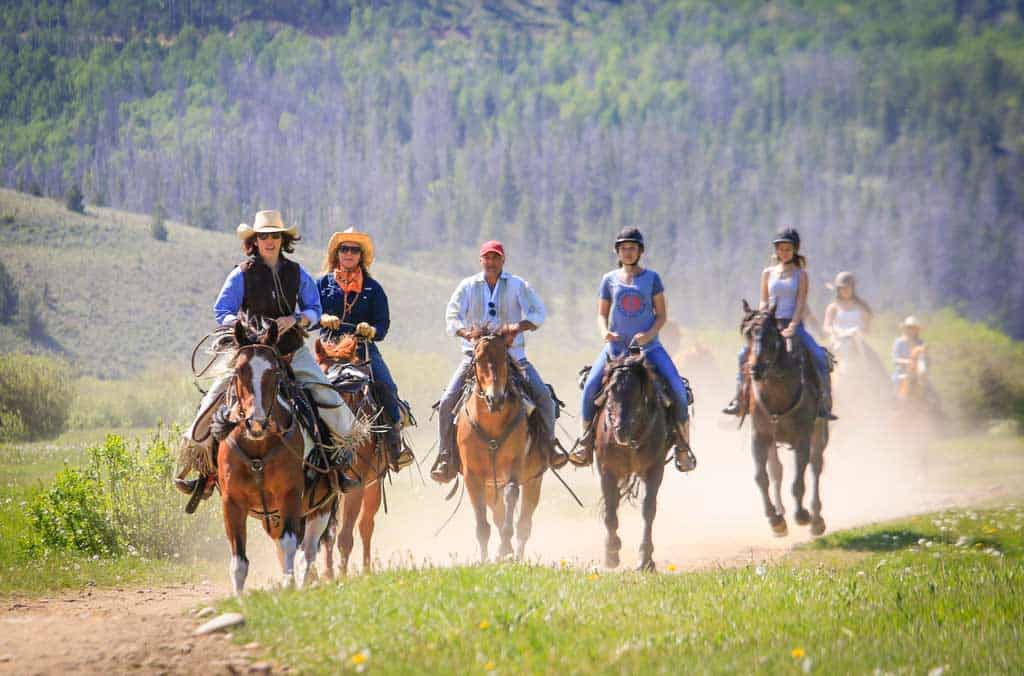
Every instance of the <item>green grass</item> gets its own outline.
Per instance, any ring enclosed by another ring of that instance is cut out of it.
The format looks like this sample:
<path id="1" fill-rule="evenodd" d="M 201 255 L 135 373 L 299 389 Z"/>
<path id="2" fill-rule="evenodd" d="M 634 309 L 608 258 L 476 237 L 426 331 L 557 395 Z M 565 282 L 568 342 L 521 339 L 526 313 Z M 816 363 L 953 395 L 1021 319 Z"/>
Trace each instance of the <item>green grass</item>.
<path id="1" fill-rule="evenodd" d="M 806 668 L 822 673 L 923 672 L 942 665 L 956 673 L 1019 672 L 1024 663 L 1021 617 L 1024 612 L 1024 507 L 1010 506 L 986 510 L 956 510 L 834 534 L 777 563 L 717 571 L 675 574 L 606 573 L 523 565 L 497 565 L 393 571 L 322 586 L 308 592 L 254 592 L 243 601 L 224 601 L 223 608 L 244 610 L 247 622 L 235 641 L 260 641 L 276 659 L 303 672 L 323 673 L 366 668 L 384 673 L 560 673 L 797 672 Z"/>

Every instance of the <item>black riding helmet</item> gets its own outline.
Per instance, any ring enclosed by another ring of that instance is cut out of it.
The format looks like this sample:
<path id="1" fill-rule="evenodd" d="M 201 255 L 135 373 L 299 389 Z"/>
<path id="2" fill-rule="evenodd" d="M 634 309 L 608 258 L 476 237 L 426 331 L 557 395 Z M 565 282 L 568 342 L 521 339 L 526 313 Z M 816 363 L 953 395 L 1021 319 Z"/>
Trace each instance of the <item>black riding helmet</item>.
<path id="1" fill-rule="evenodd" d="M 780 232 L 773 240 L 773 245 L 784 243 L 788 243 L 792 244 L 795 250 L 799 250 L 800 244 L 800 236 L 796 229 L 789 228 Z"/>
<path id="2" fill-rule="evenodd" d="M 617 250 L 619 245 L 626 242 L 630 242 L 638 244 L 642 253 L 645 248 L 643 235 L 639 229 L 634 227 L 626 227 L 621 230 L 615 241 L 615 249 Z"/>

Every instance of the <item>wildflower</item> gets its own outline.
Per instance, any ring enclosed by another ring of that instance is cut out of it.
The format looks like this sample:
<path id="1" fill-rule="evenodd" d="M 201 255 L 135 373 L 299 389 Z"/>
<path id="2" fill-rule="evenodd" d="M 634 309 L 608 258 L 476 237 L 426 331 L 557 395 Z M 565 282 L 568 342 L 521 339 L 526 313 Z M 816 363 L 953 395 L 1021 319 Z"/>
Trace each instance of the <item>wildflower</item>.
<path id="1" fill-rule="evenodd" d="M 804 649 L 800 647 L 795 647 L 791 652 L 792 657 L 795 659 L 800 659 L 804 657 L 806 653 Z"/>
<path id="2" fill-rule="evenodd" d="M 490 623 L 486 620 L 481 620 L 478 626 L 480 630 L 486 630 L 490 627 Z"/>
<path id="3" fill-rule="evenodd" d="M 767 569 L 765 565 L 759 564 L 755 569 L 755 573 L 760 577 L 764 577 L 767 573 Z"/>
<path id="4" fill-rule="evenodd" d="M 589 580 L 594 581 L 598 580 L 600 576 L 596 572 L 591 574 L 588 578 Z"/>
<path id="5" fill-rule="evenodd" d="M 488 661 L 484 666 L 484 670 L 487 671 L 491 671 L 495 669 L 497 665 L 494 661 Z"/>
<path id="6" fill-rule="evenodd" d="M 351 656 L 350 660 L 353 665 L 357 666 L 362 665 L 366 663 L 368 659 L 368 654 L 364 651 L 359 651 Z"/>
<path id="7" fill-rule="evenodd" d="M 670 572 L 674 572 L 678 569 L 677 568 L 674 564 L 669 564 L 666 569 Z"/>

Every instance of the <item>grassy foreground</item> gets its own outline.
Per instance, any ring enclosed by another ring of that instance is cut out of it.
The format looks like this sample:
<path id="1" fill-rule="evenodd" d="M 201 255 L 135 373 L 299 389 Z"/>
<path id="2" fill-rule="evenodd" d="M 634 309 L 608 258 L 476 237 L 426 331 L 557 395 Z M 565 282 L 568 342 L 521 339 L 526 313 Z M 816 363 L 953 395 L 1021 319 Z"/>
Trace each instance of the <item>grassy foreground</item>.
<path id="1" fill-rule="evenodd" d="M 607 573 L 522 565 L 498 565 L 394 571 L 324 585 L 308 592 L 254 592 L 241 603 L 248 622 L 235 641 L 259 641 L 280 661 L 304 672 L 377 671 L 388 673 L 543 673 L 818 672 L 825 673 L 926 673 L 940 666 L 954 673 L 1019 673 L 1024 665 L 1024 567 L 1024 506 L 1011 505 L 987 510 L 956 510 L 832 534 L 774 564 L 680 574 Z M 239 609 L 239 601 L 224 601 L 225 609 Z"/>

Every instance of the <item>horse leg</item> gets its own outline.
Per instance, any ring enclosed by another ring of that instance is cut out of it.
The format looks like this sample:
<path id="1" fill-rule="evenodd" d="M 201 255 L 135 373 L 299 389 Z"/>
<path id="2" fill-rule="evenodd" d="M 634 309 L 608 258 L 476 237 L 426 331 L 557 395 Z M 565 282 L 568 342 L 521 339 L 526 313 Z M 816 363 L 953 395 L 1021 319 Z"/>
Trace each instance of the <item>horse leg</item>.
<path id="1" fill-rule="evenodd" d="M 243 592 L 249 566 L 249 562 L 246 556 L 246 525 L 247 511 L 245 507 L 225 498 L 222 502 L 222 508 L 226 533 L 231 551 L 230 571 L 234 594 L 239 597 Z"/>
<path id="2" fill-rule="evenodd" d="M 514 520 L 515 510 L 520 494 L 520 486 L 514 481 L 506 485 L 503 492 L 504 506 L 503 512 L 503 517 L 500 528 L 501 542 L 499 552 L 499 557 L 506 558 L 513 556 L 512 538 L 514 534 Z"/>
<path id="3" fill-rule="evenodd" d="M 281 583 L 283 588 L 293 588 L 295 584 L 294 565 L 299 543 L 300 536 L 304 531 L 304 520 L 301 515 L 301 504 L 300 497 L 293 493 L 284 502 L 284 506 L 281 511 L 282 528 L 280 537 L 275 540 L 276 551 L 282 571 L 282 578 Z"/>
<path id="4" fill-rule="evenodd" d="M 337 544 L 340 556 L 339 565 L 339 573 L 342 577 L 347 576 L 348 565 L 354 545 L 354 538 L 353 533 L 362 503 L 364 487 L 342 495 L 341 514 L 341 521 L 339 527 Z"/>
<path id="5" fill-rule="evenodd" d="M 810 527 L 811 534 L 817 536 L 822 535 L 826 529 L 826 524 L 821 515 L 820 480 L 824 465 L 824 444 L 822 439 L 816 439 L 811 450 L 810 462 L 812 471 L 812 487 L 811 510 L 812 517 Z"/>
<path id="6" fill-rule="evenodd" d="M 609 568 L 617 568 L 620 562 L 619 552 L 622 545 L 621 540 L 617 534 L 619 524 L 617 512 L 620 498 L 618 480 L 616 476 L 610 472 L 604 472 L 601 476 L 601 485 L 603 497 L 604 515 L 604 523 L 607 531 L 605 547 L 606 551 L 605 565 Z"/>
<path id="7" fill-rule="evenodd" d="M 784 516 L 785 511 L 781 495 L 781 490 L 783 475 L 783 466 L 779 457 L 778 448 L 776 444 L 770 444 L 768 448 L 767 467 L 769 475 L 773 506 L 777 515 Z"/>
<path id="8" fill-rule="evenodd" d="M 375 524 L 375 517 L 380 508 L 382 497 L 382 483 L 379 479 L 375 484 L 368 489 L 364 489 L 359 522 L 359 531 L 363 549 L 363 573 L 372 573 L 371 545 Z"/>
<path id="9" fill-rule="evenodd" d="M 476 520 L 476 535 L 479 546 L 481 563 L 486 563 L 488 556 L 488 544 L 491 527 L 487 520 L 486 488 L 478 477 L 465 476 L 465 485 L 470 498 Z"/>
<path id="10" fill-rule="evenodd" d="M 653 541 L 652 537 L 653 523 L 657 509 L 657 497 L 664 474 L 664 465 L 659 461 L 649 470 L 647 475 L 644 479 L 645 491 L 642 509 L 642 514 L 644 522 L 643 533 L 639 550 L 641 559 L 637 570 L 647 572 L 654 572 L 656 568 L 653 558 Z"/>
<path id="11" fill-rule="evenodd" d="M 318 577 L 317 573 L 316 560 L 321 538 L 327 527 L 330 517 L 330 510 L 326 509 L 309 516 L 306 520 L 301 550 L 304 559 L 299 569 L 299 573 L 296 581 L 299 588 L 317 581 Z"/>
<path id="12" fill-rule="evenodd" d="M 524 557 L 525 547 L 532 531 L 532 520 L 534 512 L 539 502 L 541 490 L 542 476 L 526 483 L 522 488 L 522 500 L 519 517 L 516 527 L 517 546 L 516 551 L 516 559 L 521 561 Z"/>
<path id="13" fill-rule="evenodd" d="M 788 530 L 784 516 L 777 513 L 769 495 L 769 479 L 766 466 L 770 449 L 775 443 L 773 438 L 755 432 L 752 448 L 755 465 L 755 482 L 761 491 L 765 513 L 769 520 L 770 525 L 775 535 L 779 537 L 785 536 Z"/>
<path id="14" fill-rule="evenodd" d="M 503 497 L 503 493 L 499 492 L 498 487 L 493 487 L 489 492 L 486 484 L 483 491 L 491 511 L 491 521 L 498 530 L 499 538 L 499 551 L 495 560 L 500 560 L 509 555 L 510 549 L 506 551 L 504 533 L 506 517 L 505 503 Z"/>
<path id="15" fill-rule="evenodd" d="M 319 545 L 324 553 L 325 578 L 328 580 L 334 580 L 334 572 L 333 549 L 337 534 L 337 513 L 335 511 L 330 517 L 326 528 L 321 538 Z M 337 510 L 341 506 L 336 503 L 334 509 Z"/>
<path id="16" fill-rule="evenodd" d="M 805 439 L 800 442 L 795 449 L 796 459 L 796 474 L 792 486 L 792 493 L 796 503 L 797 510 L 795 515 L 795 519 L 798 525 L 805 525 L 809 524 L 811 520 L 811 516 L 804 507 L 803 503 L 805 492 L 805 475 L 810 456 L 810 441 Z"/>

